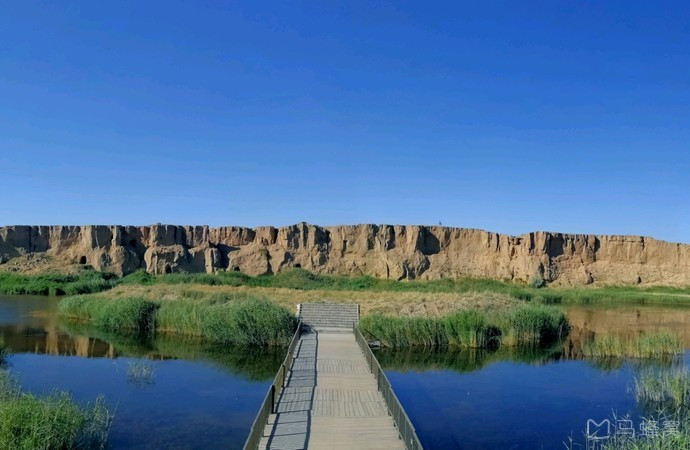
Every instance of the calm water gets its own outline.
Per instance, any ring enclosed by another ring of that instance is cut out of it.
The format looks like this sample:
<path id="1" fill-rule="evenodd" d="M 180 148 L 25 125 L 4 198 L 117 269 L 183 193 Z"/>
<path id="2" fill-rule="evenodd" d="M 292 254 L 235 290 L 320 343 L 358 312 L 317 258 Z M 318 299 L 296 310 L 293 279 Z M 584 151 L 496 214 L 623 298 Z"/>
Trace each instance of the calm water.
<path id="1" fill-rule="evenodd" d="M 641 417 L 654 413 L 637 404 L 630 388 L 636 375 L 643 370 L 668 370 L 690 364 L 690 355 L 662 361 L 618 360 L 587 360 L 582 358 L 581 345 L 597 333 L 612 332 L 627 336 L 646 331 L 670 330 L 680 335 L 685 342 L 686 348 L 690 348 L 690 309 L 653 306 L 609 307 L 576 307 L 566 310 L 573 329 L 567 342 L 540 351 L 454 352 L 398 352 L 380 351 L 377 355 L 402 403 L 411 419 L 426 449 L 562 449 L 569 436 L 582 443 L 587 419 L 601 420 L 610 417 L 614 411 L 619 415 L 630 414 L 637 427 Z"/>
<path id="2" fill-rule="evenodd" d="M 627 336 L 647 331 L 669 330 L 679 334 L 690 349 L 690 309 L 653 306 L 605 307 L 576 307 L 566 310 L 572 327 L 568 341 L 539 351 L 512 351 L 378 352 L 378 356 L 426 449 L 561 449 L 569 436 L 581 442 L 586 420 L 609 418 L 614 411 L 621 415 L 629 412 L 639 425 L 639 416 L 647 413 L 628 392 L 637 373 L 647 369 L 665 370 L 690 364 L 690 354 L 667 361 L 605 360 L 583 360 L 581 345 L 598 333 L 613 332 Z M 45 394 L 55 389 L 71 391 L 76 400 L 89 403 L 102 393 L 116 414 L 109 440 L 111 448 L 241 448 L 264 395 L 284 355 L 278 353 L 214 347 L 167 337 L 142 342 L 60 322 L 56 316 L 56 298 L 24 297 L 0 297 L 0 340 L 10 348 L 9 368 L 26 390 Z"/>
<path id="3" fill-rule="evenodd" d="M 169 338 L 160 338 L 143 342 L 110 336 L 88 328 L 73 327 L 56 319 L 56 298 L 24 297 L 0 297 L 0 341 L 6 344 L 12 355 L 8 359 L 10 371 L 18 378 L 23 389 L 37 393 L 49 393 L 55 389 L 70 391 L 78 402 L 93 402 L 99 394 L 104 394 L 108 404 L 116 410 L 109 441 L 110 448 L 241 448 L 259 406 L 284 355 L 279 353 L 218 348 Z"/>

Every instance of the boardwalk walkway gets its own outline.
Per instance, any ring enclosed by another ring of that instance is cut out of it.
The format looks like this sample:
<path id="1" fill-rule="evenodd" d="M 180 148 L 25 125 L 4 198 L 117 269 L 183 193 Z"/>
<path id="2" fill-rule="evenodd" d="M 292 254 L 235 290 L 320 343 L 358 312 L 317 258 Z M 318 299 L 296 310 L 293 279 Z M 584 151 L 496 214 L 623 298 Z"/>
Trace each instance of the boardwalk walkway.
<path id="1" fill-rule="evenodd" d="M 345 329 L 310 329 L 302 332 L 287 379 L 278 399 L 275 414 L 271 414 L 265 427 L 259 448 L 290 450 L 305 449 L 404 449 L 405 447 L 364 356 L 352 332 Z"/>

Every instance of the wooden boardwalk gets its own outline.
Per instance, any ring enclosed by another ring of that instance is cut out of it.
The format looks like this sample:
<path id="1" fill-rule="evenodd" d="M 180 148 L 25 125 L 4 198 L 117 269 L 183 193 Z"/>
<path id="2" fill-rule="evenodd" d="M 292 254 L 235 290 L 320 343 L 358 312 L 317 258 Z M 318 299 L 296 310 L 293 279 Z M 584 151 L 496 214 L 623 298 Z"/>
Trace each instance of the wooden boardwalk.
<path id="1" fill-rule="evenodd" d="M 289 450 L 308 449 L 404 449 L 405 447 L 362 352 L 351 330 L 304 330 L 294 353 L 294 359 L 285 384 L 278 399 L 275 414 L 271 414 L 265 427 L 259 448 Z"/>

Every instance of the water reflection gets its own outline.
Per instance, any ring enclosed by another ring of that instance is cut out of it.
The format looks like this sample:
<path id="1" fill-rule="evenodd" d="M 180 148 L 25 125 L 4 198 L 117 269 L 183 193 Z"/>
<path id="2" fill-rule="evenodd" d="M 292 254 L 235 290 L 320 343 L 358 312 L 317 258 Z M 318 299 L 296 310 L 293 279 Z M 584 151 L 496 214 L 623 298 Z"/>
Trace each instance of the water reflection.
<path id="1" fill-rule="evenodd" d="M 686 307 L 674 306 L 624 305 L 608 304 L 604 305 L 570 306 L 564 308 L 571 329 L 564 346 L 564 357 L 570 359 L 581 359 L 583 346 L 598 334 L 613 334 L 626 339 L 631 339 L 644 333 L 669 332 L 677 335 L 682 341 L 686 348 L 690 348 L 690 309 Z"/>
<path id="2" fill-rule="evenodd" d="M 261 349 L 212 345 L 196 339 L 164 334 L 142 338 L 136 335 L 124 335 L 105 332 L 89 325 L 62 320 L 57 317 L 57 299 L 41 297 L 23 297 L 3 297 L 0 303 L 0 339 L 11 353 L 30 353 L 39 355 L 70 356 L 89 358 L 108 358 L 133 357 L 153 360 L 182 359 L 192 361 L 203 361 L 223 368 L 234 374 L 241 375 L 251 380 L 269 380 L 274 376 L 284 356 L 281 349 Z"/>
<path id="3" fill-rule="evenodd" d="M 636 421 L 658 413 L 659 404 L 652 405 L 639 401 L 634 392 L 635 380 L 647 372 L 666 373 L 688 367 L 689 354 L 661 359 L 583 358 L 582 346 L 598 334 L 614 334 L 627 339 L 646 333 L 662 331 L 676 333 L 690 349 L 690 309 L 658 306 L 606 306 L 568 307 L 566 312 L 572 328 L 569 336 L 561 342 L 545 348 L 500 348 L 496 351 L 478 350 L 439 350 L 378 351 L 377 356 L 414 425 L 425 448 L 432 449 L 502 449 L 565 448 L 563 444 L 571 435 L 576 443 L 583 444 L 584 428 L 588 419 L 603 420 L 615 412 L 620 416 L 628 414 Z"/>
<path id="4" fill-rule="evenodd" d="M 450 370 L 461 373 L 477 371 L 491 363 L 499 361 L 511 361 L 539 365 L 560 358 L 562 344 L 558 343 L 552 346 L 543 348 L 527 347 L 502 347 L 495 350 L 473 349 L 416 349 L 394 350 L 382 349 L 376 351 L 376 356 L 384 370 L 409 371 Z"/>
<path id="5" fill-rule="evenodd" d="M 262 350 L 209 345 L 197 340 L 168 335 L 145 338 L 110 334 L 85 325 L 60 321 L 57 316 L 57 299 L 42 297 L 0 297 L 0 339 L 10 350 L 7 365 L 24 390 L 38 394 L 48 394 L 56 389 L 69 391 L 79 403 L 91 402 L 99 395 L 104 395 L 108 405 L 117 410 L 109 438 L 109 448 L 241 448 L 268 387 L 284 356 L 282 350 Z"/>
<path id="6" fill-rule="evenodd" d="M 569 334 L 564 340 L 545 347 L 503 347 L 494 350 L 480 349 L 405 349 L 401 350 L 383 349 L 377 351 L 377 357 L 385 370 L 405 371 L 450 370 L 461 373 L 479 370 L 491 363 L 502 361 L 539 365 L 562 360 L 584 360 L 594 367 L 604 371 L 618 370 L 627 360 L 623 358 L 585 358 L 582 351 L 583 346 L 598 334 L 615 334 L 629 340 L 644 333 L 668 331 L 678 335 L 687 348 L 690 348 L 690 309 L 674 307 L 617 305 L 597 306 L 572 306 L 565 309 L 571 329 Z M 626 362 L 635 368 L 659 368 L 668 369 L 684 365 L 681 357 L 669 357 L 654 359 L 631 359 Z"/>

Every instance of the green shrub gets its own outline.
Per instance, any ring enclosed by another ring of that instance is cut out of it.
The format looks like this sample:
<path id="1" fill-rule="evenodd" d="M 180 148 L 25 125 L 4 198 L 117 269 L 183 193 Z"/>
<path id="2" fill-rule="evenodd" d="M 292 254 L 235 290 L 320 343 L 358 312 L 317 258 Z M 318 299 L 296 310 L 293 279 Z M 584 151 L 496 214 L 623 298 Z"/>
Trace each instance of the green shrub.
<path id="1" fill-rule="evenodd" d="M 109 289 L 115 285 L 118 280 L 114 274 L 99 272 L 92 270 L 86 270 L 76 274 L 59 274 L 25 275 L 7 272 L 0 272 L 0 293 L 15 295 L 27 294 L 32 295 L 74 295 L 99 292 Z"/>
<path id="2" fill-rule="evenodd" d="M 155 283 L 156 277 L 150 274 L 143 269 L 141 269 L 127 275 L 120 280 L 122 284 L 145 285 L 150 285 Z"/>
<path id="3" fill-rule="evenodd" d="M 541 273 L 537 272 L 537 273 L 531 276 L 530 279 L 530 286 L 535 289 L 539 289 L 545 286 L 546 282 L 543 277 Z"/>
<path id="4" fill-rule="evenodd" d="M 64 392 L 58 392 L 44 398 L 21 392 L 15 382 L 6 371 L 0 371 L 0 449 L 5 450 L 62 449 L 85 448 L 104 448 L 112 418 L 102 398 L 98 398 L 92 407 L 83 408 L 73 402 L 69 394 Z"/>

